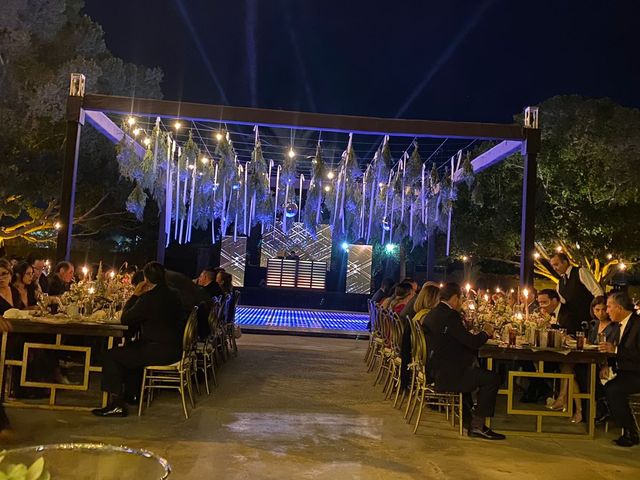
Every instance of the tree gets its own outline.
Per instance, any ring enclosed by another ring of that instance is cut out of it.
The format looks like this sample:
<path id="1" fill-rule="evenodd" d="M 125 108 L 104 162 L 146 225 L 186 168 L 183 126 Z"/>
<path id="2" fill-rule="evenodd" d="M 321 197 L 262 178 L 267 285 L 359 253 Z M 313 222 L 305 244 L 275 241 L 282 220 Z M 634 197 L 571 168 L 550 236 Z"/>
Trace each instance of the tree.
<path id="1" fill-rule="evenodd" d="M 538 171 L 536 217 L 536 241 L 543 245 L 555 245 L 560 241 L 580 248 L 580 256 L 592 260 L 608 252 L 627 258 L 640 256 L 640 240 L 637 236 L 635 225 L 640 224 L 640 111 L 618 105 L 607 99 L 586 99 L 576 96 L 560 96 L 546 100 L 540 106 L 540 123 L 542 131 L 542 147 L 538 159 Z M 522 183 L 522 157 L 514 155 L 502 163 L 479 174 L 470 192 L 461 187 L 454 213 L 454 245 L 458 251 L 516 261 L 519 254 Z"/>
<path id="2" fill-rule="evenodd" d="M 53 240 L 61 175 L 65 133 L 64 116 L 70 73 L 81 72 L 87 76 L 87 91 L 115 95 L 134 95 L 160 99 L 162 72 L 157 68 L 150 69 L 123 62 L 108 52 L 101 27 L 81 12 L 84 2 L 77 0 L 8 0 L 3 3 L 3 12 L 0 16 L 0 154 L 3 167 L 0 171 L 0 242 L 17 238 L 31 242 Z M 76 205 L 78 227 L 73 235 L 95 235 L 102 231 L 125 231 L 134 227 L 135 219 L 124 211 L 124 202 L 132 186 L 119 177 L 114 147 L 97 132 L 88 126 L 83 129 L 80 153 Z"/>

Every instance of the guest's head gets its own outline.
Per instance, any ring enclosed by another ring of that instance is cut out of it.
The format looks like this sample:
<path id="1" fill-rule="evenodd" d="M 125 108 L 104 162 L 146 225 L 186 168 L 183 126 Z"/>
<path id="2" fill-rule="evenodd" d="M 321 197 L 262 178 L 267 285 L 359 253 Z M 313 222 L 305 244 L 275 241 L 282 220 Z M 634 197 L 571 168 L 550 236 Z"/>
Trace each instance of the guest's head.
<path id="1" fill-rule="evenodd" d="M 461 298 L 461 288 L 459 284 L 453 282 L 449 282 L 444 285 L 440 290 L 439 295 L 441 301 L 446 303 L 452 308 L 457 311 L 461 310 L 462 305 Z"/>
<path id="2" fill-rule="evenodd" d="M 550 315 L 554 313 L 558 307 L 560 303 L 560 298 L 558 294 L 555 290 L 551 289 L 542 289 L 538 294 L 537 298 L 540 310 L 541 310 Z"/>
<path id="3" fill-rule="evenodd" d="M 414 291 L 411 283 L 403 282 L 395 287 L 394 296 L 398 299 L 403 299 L 408 297 L 412 295 Z"/>
<path id="4" fill-rule="evenodd" d="M 0 257 L 0 289 L 6 289 L 10 285 L 12 277 L 12 266 L 9 260 Z"/>
<path id="5" fill-rule="evenodd" d="M 143 271 L 145 280 L 150 283 L 154 285 L 163 285 L 166 283 L 165 274 L 165 268 L 161 263 L 154 261 L 145 264 Z"/>
<path id="6" fill-rule="evenodd" d="M 401 283 L 407 283 L 411 285 L 414 292 L 416 293 L 418 292 L 420 287 L 419 286 L 417 282 L 413 278 L 407 277 L 404 279 L 403 279 Z"/>
<path id="7" fill-rule="evenodd" d="M 620 322 L 634 312 L 634 306 L 633 302 L 626 292 L 619 291 L 610 294 L 607 299 L 607 312 L 612 322 Z"/>
<path id="8" fill-rule="evenodd" d="M 217 281 L 220 287 L 225 294 L 230 294 L 233 289 L 233 285 L 232 281 L 233 279 L 232 275 L 223 271 L 218 273 L 217 277 Z"/>
<path id="9" fill-rule="evenodd" d="M 135 286 L 145 280 L 144 273 L 142 270 L 136 270 L 131 277 L 131 283 L 134 287 Z"/>
<path id="10" fill-rule="evenodd" d="M 45 259 L 41 256 L 32 252 L 27 259 L 28 263 L 32 266 L 33 270 L 33 280 L 38 281 L 44 270 L 45 266 Z"/>
<path id="11" fill-rule="evenodd" d="M 12 280 L 14 284 L 21 284 L 27 286 L 31 285 L 33 281 L 33 267 L 29 263 L 25 261 L 17 264 L 13 269 L 13 278 Z"/>
<path id="12" fill-rule="evenodd" d="M 414 310 L 417 312 L 424 309 L 431 309 L 437 305 L 439 301 L 439 296 L 440 290 L 437 283 L 428 281 L 424 284 L 418 294 L 414 304 Z"/>
<path id="13" fill-rule="evenodd" d="M 559 275 L 564 275 L 569 267 L 570 263 L 568 256 L 563 252 L 559 252 L 551 256 L 550 263 L 555 272 Z"/>
<path id="14" fill-rule="evenodd" d="M 215 281 L 216 281 L 216 277 L 218 270 L 214 268 L 207 268 L 202 271 L 199 276 L 197 280 L 197 284 L 204 287 Z"/>
<path id="15" fill-rule="evenodd" d="M 60 278 L 64 283 L 72 283 L 74 276 L 74 265 L 70 262 L 66 261 L 62 261 L 57 263 L 53 270 L 54 274 Z"/>
<path id="16" fill-rule="evenodd" d="M 604 296 L 598 296 L 593 299 L 590 306 L 590 310 L 592 318 L 600 322 L 605 323 L 610 321 L 609 317 L 607 313 L 607 305 L 606 300 Z"/>

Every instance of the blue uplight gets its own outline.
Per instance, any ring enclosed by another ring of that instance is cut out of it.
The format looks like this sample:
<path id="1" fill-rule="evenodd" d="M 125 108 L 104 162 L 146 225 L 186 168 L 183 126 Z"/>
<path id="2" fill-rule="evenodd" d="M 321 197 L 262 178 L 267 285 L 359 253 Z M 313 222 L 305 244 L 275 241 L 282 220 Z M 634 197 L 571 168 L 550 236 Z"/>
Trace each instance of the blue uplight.
<path id="1" fill-rule="evenodd" d="M 393 254 L 396 248 L 398 246 L 392 243 L 387 243 L 385 246 L 385 250 L 387 254 Z"/>
<path id="2" fill-rule="evenodd" d="M 349 244 L 346 242 L 342 242 L 341 245 L 341 247 L 345 252 L 349 250 Z"/>

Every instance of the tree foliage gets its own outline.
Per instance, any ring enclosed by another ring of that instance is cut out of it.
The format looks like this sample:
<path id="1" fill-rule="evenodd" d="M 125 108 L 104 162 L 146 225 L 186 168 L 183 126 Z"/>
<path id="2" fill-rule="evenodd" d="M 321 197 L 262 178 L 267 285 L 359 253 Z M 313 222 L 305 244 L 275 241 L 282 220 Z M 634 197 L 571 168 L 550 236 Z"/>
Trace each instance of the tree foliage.
<path id="1" fill-rule="evenodd" d="M 640 218 L 640 111 L 621 106 L 608 99 L 586 99 L 576 96 L 561 96 L 548 99 L 540 105 L 540 124 L 542 131 L 542 145 L 538 160 L 536 216 L 536 241 L 547 245 L 554 244 L 560 240 L 572 245 L 578 244 L 584 256 L 597 257 L 607 251 L 630 258 L 640 256 L 640 239 L 636 233 Z M 475 186 L 469 191 L 462 186 L 454 212 L 454 245 L 458 251 L 513 261 L 519 255 L 523 165 L 521 156 L 517 154 L 479 174 Z M 487 149 L 491 145 L 484 145 L 481 149 Z"/>
<path id="2" fill-rule="evenodd" d="M 0 17 L 0 157 L 3 166 L 0 170 L 0 240 L 15 237 L 6 232 L 15 231 L 16 225 L 30 223 L 29 233 L 17 236 L 32 241 L 47 238 L 47 232 L 55 215 L 48 208 L 56 203 L 59 195 L 65 134 L 64 114 L 70 74 L 74 72 L 84 73 L 87 79 L 86 92 L 160 98 L 162 73 L 158 68 L 151 69 L 126 63 L 112 55 L 106 47 L 102 28 L 81 12 L 84 2 L 76 0 L 4 0 Z M 76 210 L 81 226 L 74 232 L 81 235 L 90 235 L 113 227 L 113 219 L 118 219 L 117 226 L 126 229 L 132 218 L 124 213 L 124 203 L 132 185 L 119 179 L 113 145 L 87 125 L 83 129 L 79 163 Z"/>

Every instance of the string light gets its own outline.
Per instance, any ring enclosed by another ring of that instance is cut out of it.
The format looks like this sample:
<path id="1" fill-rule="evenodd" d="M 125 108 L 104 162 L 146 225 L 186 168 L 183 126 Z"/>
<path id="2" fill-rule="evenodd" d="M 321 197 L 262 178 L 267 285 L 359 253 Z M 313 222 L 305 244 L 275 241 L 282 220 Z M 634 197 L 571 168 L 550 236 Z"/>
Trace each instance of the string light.
<path id="1" fill-rule="evenodd" d="M 140 128 L 136 128 L 133 130 L 133 134 L 135 138 L 136 137 L 140 134 L 141 130 Z"/>
<path id="2" fill-rule="evenodd" d="M 336 176 L 335 175 L 333 171 L 329 171 L 327 174 L 327 178 L 331 180 L 332 179 Z"/>
<path id="3" fill-rule="evenodd" d="M 538 260 L 540 257 L 540 253 L 536 252 L 535 252 L 533 256 L 534 256 L 534 259 Z"/>
<path id="4" fill-rule="evenodd" d="M 501 293 L 501 289 L 498 287 L 495 289 L 496 293 Z"/>
<path id="5" fill-rule="evenodd" d="M 443 282 L 442 284 L 441 282 L 439 285 L 439 288 L 443 288 L 444 286 Z"/>
<path id="6" fill-rule="evenodd" d="M 331 187 L 328 185 L 327 184 L 324 188 L 325 193 L 326 192 L 330 192 L 331 191 Z"/>
<path id="7" fill-rule="evenodd" d="M 195 164 L 189 164 L 188 167 L 188 169 L 192 170 L 195 169 Z"/>
<path id="8" fill-rule="evenodd" d="M 469 257 L 465 255 L 463 257 L 462 255 L 462 260 L 463 262 L 467 262 L 469 259 Z"/>
<path id="9" fill-rule="evenodd" d="M 379 184 L 379 188 L 381 188 L 381 189 L 385 187 L 385 183 L 384 182 L 380 182 Z"/>
<path id="10" fill-rule="evenodd" d="M 611 260 L 613 257 L 614 256 L 610 253 L 606 255 L 606 258 L 609 260 Z"/>
<path id="11" fill-rule="evenodd" d="M 201 159 L 201 163 L 205 165 L 208 164 L 209 160 L 207 157 L 202 157 Z"/>
<path id="12" fill-rule="evenodd" d="M 59 230 L 62 228 L 62 224 L 59 222 L 55 222 L 54 225 L 54 229 Z"/>
<path id="13" fill-rule="evenodd" d="M 151 143 L 151 142 L 150 138 L 146 137 L 143 141 L 144 145 L 148 147 Z"/>
<path id="14" fill-rule="evenodd" d="M 563 250 L 561 246 L 557 246 L 556 248 L 556 252 L 561 253 Z"/>
<path id="15" fill-rule="evenodd" d="M 292 149 L 294 148 L 290 148 L 288 152 L 289 159 L 290 158 L 294 158 L 296 154 L 294 150 Z"/>
<path id="16" fill-rule="evenodd" d="M 127 122 L 129 126 L 133 126 L 136 122 L 136 118 L 129 116 Z"/>
<path id="17" fill-rule="evenodd" d="M 619 265 L 619 269 L 621 270 L 625 270 L 627 267 L 625 263 L 624 262 L 620 262 Z"/>
<path id="18" fill-rule="evenodd" d="M 220 132 L 217 132 L 215 136 L 215 137 L 218 142 L 222 140 L 223 136 Z"/>
<path id="19" fill-rule="evenodd" d="M 180 129 L 182 126 L 181 122 L 177 121 L 174 124 L 174 129 L 175 127 L 176 131 L 180 130 Z"/>

